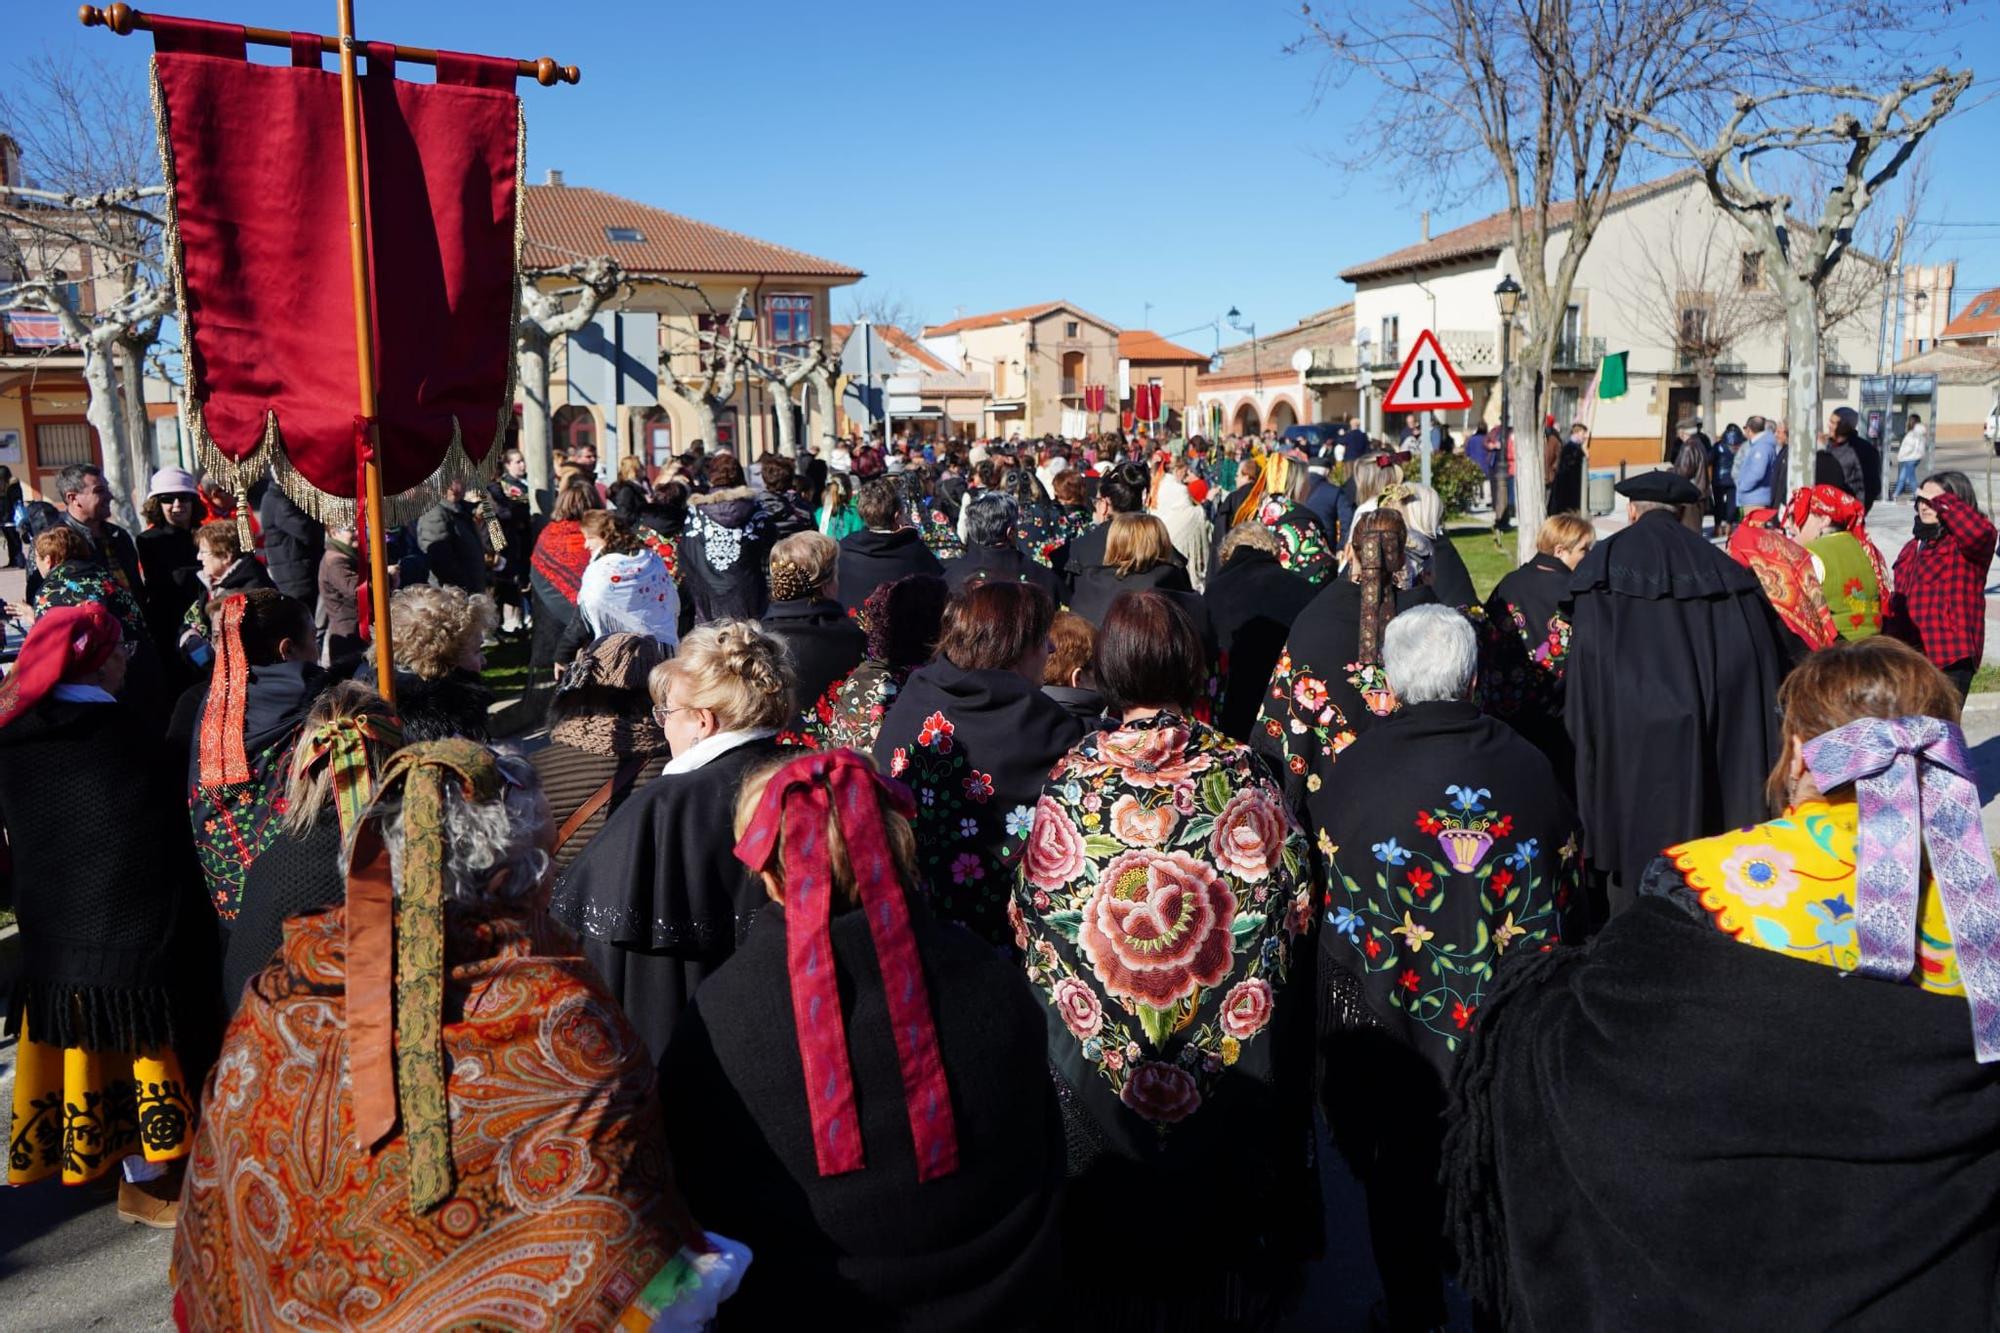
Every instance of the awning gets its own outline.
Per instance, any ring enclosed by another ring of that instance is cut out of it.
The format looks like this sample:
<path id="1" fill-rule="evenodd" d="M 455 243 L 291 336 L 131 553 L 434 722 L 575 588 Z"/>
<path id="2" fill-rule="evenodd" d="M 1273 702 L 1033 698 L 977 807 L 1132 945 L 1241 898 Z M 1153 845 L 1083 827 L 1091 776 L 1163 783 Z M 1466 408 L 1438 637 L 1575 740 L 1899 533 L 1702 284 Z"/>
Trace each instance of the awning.
<path id="1" fill-rule="evenodd" d="M 926 406 L 906 411 L 899 410 L 888 413 L 888 416 L 898 421 L 917 420 L 939 420 L 943 418 L 944 414 L 941 410 L 935 407 Z"/>

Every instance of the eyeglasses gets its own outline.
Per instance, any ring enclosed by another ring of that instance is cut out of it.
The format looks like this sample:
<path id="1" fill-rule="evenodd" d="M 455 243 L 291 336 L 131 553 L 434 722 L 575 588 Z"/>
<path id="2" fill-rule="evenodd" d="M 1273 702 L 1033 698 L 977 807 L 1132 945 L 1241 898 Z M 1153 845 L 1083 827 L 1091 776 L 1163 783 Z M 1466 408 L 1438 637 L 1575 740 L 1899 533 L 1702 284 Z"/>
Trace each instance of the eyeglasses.
<path id="1" fill-rule="evenodd" d="M 665 705 L 655 705 L 652 710 L 652 714 L 656 722 L 664 728 L 667 724 L 669 718 L 678 712 L 697 711 L 698 706 L 686 705 L 675 707 L 669 707 Z"/>

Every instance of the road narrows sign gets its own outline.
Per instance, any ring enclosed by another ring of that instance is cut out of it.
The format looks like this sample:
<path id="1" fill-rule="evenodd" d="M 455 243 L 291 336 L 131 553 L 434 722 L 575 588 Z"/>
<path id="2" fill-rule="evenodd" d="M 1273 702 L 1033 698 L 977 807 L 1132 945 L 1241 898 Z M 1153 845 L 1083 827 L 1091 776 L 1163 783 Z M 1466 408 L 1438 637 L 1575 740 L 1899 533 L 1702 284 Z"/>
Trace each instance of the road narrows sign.
<path id="1" fill-rule="evenodd" d="M 1430 329 L 1422 330 L 1382 402 L 1383 412 L 1411 412 L 1466 409 L 1472 405 L 1472 398 Z"/>

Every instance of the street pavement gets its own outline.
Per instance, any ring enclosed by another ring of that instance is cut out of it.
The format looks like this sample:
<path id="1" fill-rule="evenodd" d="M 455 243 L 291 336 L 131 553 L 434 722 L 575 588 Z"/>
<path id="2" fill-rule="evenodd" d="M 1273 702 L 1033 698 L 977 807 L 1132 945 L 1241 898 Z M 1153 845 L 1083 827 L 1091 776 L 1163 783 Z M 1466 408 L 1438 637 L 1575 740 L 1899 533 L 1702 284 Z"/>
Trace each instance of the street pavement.
<path id="1" fill-rule="evenodd" d="M 44 1183 L 0 1195 L 0 1326 L 28 1330 L 171 1330 L 167 1279 L 171 1234 L 120 1222 L 110 1195 Z M 1379 1292 L 1367 1236 L 1363 1193 L 1324 1140 L 1320 1173 L 1326 1198 L 1327 1256 L 1309 1272 L 1301 1309 L 1284 1325 L 1287 1330 L 1364 1330 Z M 1964 730 L 1977 768 L 1988 841 L 2000 847 L 2000 693 L 1973 697 L 1964 716 Z M 1910 505 L 1878 503 L 1869 521 L 1870 533 L 1890 561 L 1908 538 L 1912 516 Z M 2000 663 L 2000 582 L 1988 587 L 1988 661 Z M 1987 507 L 1985 453 L 1974 451 L 1938 462 L 1938 466 L 1962 466 L 1981 488 L 1982 505 Z M 15 1046 L 0 1042 L 0 1107 L 11 1106 Z M 19 600 L 23 585 L 19 570 L 0 570 L 0 600 Z M 1595 520 L 1601 535 L 1624 526 L 1621 512 Z M 1453 1310 L 1453 1328 L 1469 1328 L 1462 1301 Z"/>

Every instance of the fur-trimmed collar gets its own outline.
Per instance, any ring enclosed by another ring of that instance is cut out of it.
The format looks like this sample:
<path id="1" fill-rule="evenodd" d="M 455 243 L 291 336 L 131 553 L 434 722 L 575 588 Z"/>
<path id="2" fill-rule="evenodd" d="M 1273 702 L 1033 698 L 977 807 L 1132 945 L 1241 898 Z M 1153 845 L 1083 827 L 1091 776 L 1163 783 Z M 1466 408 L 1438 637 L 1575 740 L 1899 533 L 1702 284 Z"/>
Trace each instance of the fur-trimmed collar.
<path id="1" fill-rule="evenodd" d="M 744 485 L 693 495 L 689 499 L 690 506 L 702 506 L 722 503 L 735 500 L 756 500 L 757 494 L 750 486 Z"/>

